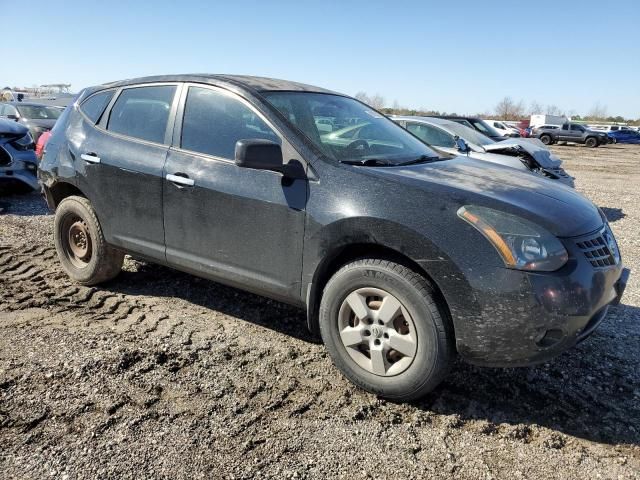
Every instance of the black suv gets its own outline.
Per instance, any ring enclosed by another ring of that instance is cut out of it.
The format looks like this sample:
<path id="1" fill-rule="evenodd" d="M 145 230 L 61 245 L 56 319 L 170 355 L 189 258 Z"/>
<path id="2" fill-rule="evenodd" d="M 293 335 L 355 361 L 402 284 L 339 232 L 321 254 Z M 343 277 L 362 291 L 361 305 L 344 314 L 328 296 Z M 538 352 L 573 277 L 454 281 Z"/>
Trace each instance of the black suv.
<path id="1" fill-rule="evenodd" d="M 315 87 L 267 78 L 215 75 L 186 75 L 142 78 L 85 89 L 57 123 L 38 172 L 48 204 L 55 210 L 55 243 L 61 263 L 72 278 L 86 286 L 108 281 L 119 273 L 126 253 L 306 308 L 309 328 L 321 335 L 334 362 L 347 377 L 365 389 L 395 400 L 415 399 L 435 387 L 445 375 L 455 353 L 476 364 L 513 366 L 541 362 L 565 350 L 591 333 L 622 294 L 628 273 L 622 266 L 617 245 L 601 211 L 577 192 L 549 180 L 468 158 L 442 158 L 414 136 L 378 112 L 352 98 Z"/>

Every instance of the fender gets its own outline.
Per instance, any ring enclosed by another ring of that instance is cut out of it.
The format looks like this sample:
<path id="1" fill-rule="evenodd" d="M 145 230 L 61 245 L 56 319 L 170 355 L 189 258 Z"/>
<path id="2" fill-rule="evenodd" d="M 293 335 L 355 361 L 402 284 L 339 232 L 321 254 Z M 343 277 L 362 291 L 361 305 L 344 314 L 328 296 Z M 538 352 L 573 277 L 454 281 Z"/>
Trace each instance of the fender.
<path id="1" fill-rule="evenodd" d="M 407 227 L 391 221 L 375 218 L 356 217 L 339 220 L 315 231 L 305 239 L 305 245 L 303 263 L 302 294 L 306 296 L 308 328 L 314 333 L 318 333 L 317 316 L 322 291 L 330 276 L 345 263 L 359 257 L 373 254 L 399 257 L 417 266 L 442 296 L 449 309 L 456 332 L 464 318 L 468 318 L 470 312 L 479 312 L 479 308 L 474 296 L 469 294 L 472 290 L 457 266 L 440 248 L 423 235 Z"/>

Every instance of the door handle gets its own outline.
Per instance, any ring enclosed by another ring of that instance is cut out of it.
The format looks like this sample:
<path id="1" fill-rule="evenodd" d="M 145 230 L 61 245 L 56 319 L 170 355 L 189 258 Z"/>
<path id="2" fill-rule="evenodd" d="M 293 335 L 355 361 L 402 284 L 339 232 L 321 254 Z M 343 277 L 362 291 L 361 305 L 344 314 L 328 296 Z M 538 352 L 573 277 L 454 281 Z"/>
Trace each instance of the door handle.
<path id="1" fill-rule="evenodd" d="M 176 184 L 182 185 L 185 186 L 193 186 L 195 182 L 194 181 L 194 180 L 189 178 L 185 176 L 173 174 L 167 174 L 166 177 L 167 180 Z"/>
<path id="2" fill-rule="evenodd" d="M 100 163 L 101 159 L 94 153 L 84 153 L 86 154 L 81 154 L 81 159 L 89 163 L 92 163 L 96 164 Z"/>

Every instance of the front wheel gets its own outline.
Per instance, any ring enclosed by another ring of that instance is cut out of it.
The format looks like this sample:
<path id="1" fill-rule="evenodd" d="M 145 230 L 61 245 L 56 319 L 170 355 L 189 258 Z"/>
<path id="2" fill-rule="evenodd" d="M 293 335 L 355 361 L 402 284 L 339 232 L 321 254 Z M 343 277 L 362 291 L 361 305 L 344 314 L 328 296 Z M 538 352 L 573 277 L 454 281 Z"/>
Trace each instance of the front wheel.
<path id="1" fill-rule="evenodd" d="M 552 144 L 552 140 L 551 136 L 547 135 L 543 135 L 540 137 L 540 141 L 545 145 L 550 145 Z"/>
<path id="2" fill-rule="evenodd" d="M 585 143 L 587 147 L 594 148 L 598 146 L 598 140 L 595 138 L 591 137 L 587 139 Z"/>
<path id="3" fill-rule="evenodd" d="M 334 363 L 348 379 L 365 390 L 396 401 L 407 401 L 419 398 L 435 388 L 446 375 L 454 355 L 453 334 L 442 306 L 438 304 L 435 293 L 424 277 L 401 264 L 379 259 L 361 259 L 346 265 L 331 278 L 325 287 L 320 306 L 320 330 L 323 340 Z"/>
<path id="4" fill-rule="evenodd" d="M 56 210 L 54 224 L 54 235 L 55 245 L 59 259 L 66 273 L 75 281 L 84 285 L 94 285 L 114 278 L 121 270 L 124 259 L 124 253 L 108 245 L 105 241 L 102 230 L 91 204 L 87 199 L 79 196 L 70 196 L 61 201 Z"/>

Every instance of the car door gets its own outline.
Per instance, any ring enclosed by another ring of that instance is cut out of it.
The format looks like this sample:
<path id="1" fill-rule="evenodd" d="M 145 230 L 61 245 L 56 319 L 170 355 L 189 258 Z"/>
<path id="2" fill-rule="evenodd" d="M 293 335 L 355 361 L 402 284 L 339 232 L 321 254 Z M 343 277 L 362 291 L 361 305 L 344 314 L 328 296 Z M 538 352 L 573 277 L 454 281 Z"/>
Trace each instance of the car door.
<path id="1" fill-rule="evenodd" d="M 567 141 L 571 140 L 570 124 L 564 123 L 561 127 L 557 132 L 558 138 L 559 140 L 563 141 Z"/>
<path id="2" fill-rule="evenodd" d="M 97 125 L 93 127 L 95 104 L 106 100 L 93 95 L 79 106 L 85 117 L 84 137 L 77 147 L 75 154 L 81 167 L 76 169 L 79 174 L 80 189 L 86 193 L 95 208 L 107 242 L 160 262 L 165 262 L 164 241 L 164 224 L 162 212 L 162 194 L 163 172 L 175 116 L 177 84 L 153 84 L 125 88 L 114 95 L 109 109 L 102 115 Z"/>
<path id="3" fill-rule="evenodd" d="M 192 84 L 185 88 L 173 140 L 165 166 L 164 197 L 164 215 L 167 262 L 175 267 L 262 294 L 285 300 L 300 296 L 302 247 L 307 188 L 306 178 L 293 179 L 276 172 L 238 167 L 234 162 L 234 151 L 237 140 L 255 138 L 272 140 L 282 145 L 285 161 L 294 159 L 303 163 L 285 139 L 244 99 L 222 88 Z"/>
<path id="4" fill-rule="evenodd" d="M 580 142 L 582 139 L 585 129 L 583 126 L 575 124 L 571 124 L 570 129 L 570 140 L 571 140 L 575 142 Z"/>

